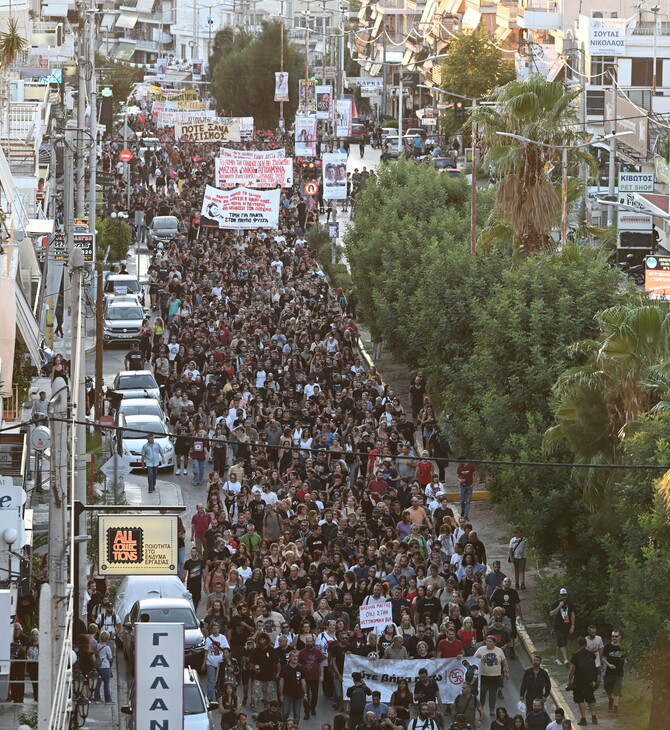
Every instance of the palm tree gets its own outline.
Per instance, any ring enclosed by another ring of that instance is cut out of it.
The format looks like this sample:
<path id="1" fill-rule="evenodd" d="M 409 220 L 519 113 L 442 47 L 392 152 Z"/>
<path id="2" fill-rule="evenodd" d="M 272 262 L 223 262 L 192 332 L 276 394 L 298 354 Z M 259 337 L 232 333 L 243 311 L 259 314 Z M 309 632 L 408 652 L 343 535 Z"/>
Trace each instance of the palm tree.
<path id="1" fill-rule="evenodd" d="M 568 369 L 559 378 L 553 389 L 558 402 L 554 415 L 557 423 L 545 433 L 545 448 L 550 452 L 562 441 L 567 443 L 579 462 L 600 465 L 618 463 L 621 440 L 634 430 L 640 417 L 663 410 L 670 410 L 670 302 L 653 302 L 635 297 L 596 315 L 601 332 L 598 338 L 575 343 L 571 349 L 573 353 L 587 355 L 583 365 Z M 594 509 L 603 502 L 612 473 L 607 470 L 580 469 L 575 475 L 583 484 L 585 502 Z"/>
<path id="2" fill-rule="evenodd" d="M 7 29 L 4 31 L 0 31 L 0 66 L 6 70 L 14 63 L 20 53 L 24 51 L 28 44 L 27 40 L 23 38 L 19 30 L 19 24 L 16 18 L 10 17 L 7 21 Z"/>
<path id="3" fill-rule="evenodd" d="M 551 243 L 550 235 L 560 208 L 560 202 L 550 178 L 551 172 L 560 165 L 561 151 L 501 136 L 498 132 L 511 133 L 549 146 L 572 145 L 586 139 L 585 134 L 574 127 L 579 118 L 573 102 L 580 90 L 568 90 L 561 82 L 551 82 L 537 74 L 525 81 L 513 81 L 498 88 L 491 94 L 492 106 L 479 106 L 472 120 L 478 127 L 483 146 L 487 148 L 486 161 L 496 169 L 500 181 L 496 201 L 495 215 L 499 222 L 510 226 L 513 231 L 513 245 L 523 250 L 526 255 L 534 255 Z M 593 168 L 594 162 L 591 156 L 578 150 L 569 153 L 569 165 L 581 160 Z"/>

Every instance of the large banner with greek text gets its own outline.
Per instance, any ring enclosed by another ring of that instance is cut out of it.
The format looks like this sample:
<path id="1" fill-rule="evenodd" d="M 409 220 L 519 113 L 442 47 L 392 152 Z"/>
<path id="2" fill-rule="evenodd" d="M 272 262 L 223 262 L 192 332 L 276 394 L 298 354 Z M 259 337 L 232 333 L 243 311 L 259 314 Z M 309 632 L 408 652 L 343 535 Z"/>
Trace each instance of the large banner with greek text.
<path id="1" fill-rule="evenodd" d="M 258 158 L 252 159 L 242 159 L 234 157 L 222 156 L 216 160 L 216 188 L 228 188 L 241 185 L 253 188 L 263 188 L 288 187 L 293 184 L 293 158 L 269 159 Z"/>
<path id="2" fill-rule="evenodd" d="M 159 128 L 173 126 L 180 123 L 185 124 L 201 122 L 207 119 L 214 119 L 216 114 L 216 110 L 197 110 L 193 111 L 185 110 L 180 110 L 176 111 L 166 111 L 158 113 L 156 123 Z"/>
<path id="3" fill-rule="evenodd" d="M 360 672 L 366 685 L 373 691 L 380 690 L 382 702 L 388 703 L 400 679 L 407 679 L 411 690 L 414 691 L 415 684 L 419 679 L 418 673 L 420 669 L 427 668 L 430 677 L 437 682 L 443 704 L 451 704 L 460 692 L 462 683 L 466 681 L 471 683 L 475 692 L 479 690 L 480 659 L 472 657 L 464 657 L 460 659 L 424 659 L 396 660 L 372 659 L 348 653 L 345 657 L 343 680 L 344 691 L 353 684 L 352 672 Z"/>
<path id="4" fill-rule="evenodd" d="M 237 142 L 241 141 L 239 125 L 235 124 L 228 124 L 216 119 L 201 122 L 189 123 L 175 123 L 175 139 L 180 140 L 182 137 L 192 142 L 198 143 L 219 142 Z"/>
<path id="5" fill-rule="evenodd" d="M 201 225 L 205 227 L 213 227 L 223 229 L 241 229 L 274 228 L 278 227 L 279 214 L 280 190 L 258 191 L 244 187 L 240 187 L 230 191 L 220 190 L 214 187 L 206 185 L 201 211 Z"/>
<path id="6" fill-rule="evenodd" d="M 266 150 L 245 150 L 225 148 L 220 148 L 220 157 L 229 157 L 246 160 L 260 160 L 279 159 L 285 157 L 285 148 Z"/>

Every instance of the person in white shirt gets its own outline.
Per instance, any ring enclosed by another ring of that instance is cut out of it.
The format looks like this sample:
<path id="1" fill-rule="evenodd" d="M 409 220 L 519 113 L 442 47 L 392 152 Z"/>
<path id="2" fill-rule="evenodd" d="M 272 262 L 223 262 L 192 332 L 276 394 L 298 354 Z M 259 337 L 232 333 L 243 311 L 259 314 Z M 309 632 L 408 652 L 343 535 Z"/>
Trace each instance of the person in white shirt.
<path id="1" fill-rule="evenodd" d="M 563 730 L 563 722 L 565 718 L 565 711 L 561 708 L 556 708 L 554 711 L 554 720 L 547 726 L 546 730 Z"/>
<path id="2" fill-rule="evenodd" d="M 229 475 L 229 479 L 224 484 L 222 490 L 232 497 L 240 493 L 242 487 L 241 483 L 237 479 L 236 473 L 231 471 Z"/>
<path id="3" fill-rule="evenodd" d="M 595 654 L 595 664 L 597 672 L 596 690 L 602 681 L 603 654 L 604 644 L 603 640 L 597 633 L 597 627 L 594 625 L 589 625 L 586 637 L 586 648 Z"/>

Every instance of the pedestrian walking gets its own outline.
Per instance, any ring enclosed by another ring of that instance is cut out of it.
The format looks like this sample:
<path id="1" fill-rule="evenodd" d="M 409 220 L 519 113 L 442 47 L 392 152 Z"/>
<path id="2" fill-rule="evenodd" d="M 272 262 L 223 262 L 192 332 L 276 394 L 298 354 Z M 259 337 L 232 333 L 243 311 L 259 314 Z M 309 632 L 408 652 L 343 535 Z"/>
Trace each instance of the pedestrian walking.
<path id="1" fill-rule="evenodd" d="M 215 694 L 217 675 L 224 656 L 223 652 L 224 648 L 230 648 L 227 638 L 221 632 L 221 628 L 219 623 L 211 622 L 210 627 L 211 633 L 206 637 L 205 644 L 204 659 L 202 669 L 207 674 L 207 693 L 209 701 L 214 701 L 216 698 Z"/>
<path id="2" fill-rule="evenodd" d="M 624 671 L 625 655 L 621 646 L 622 634 L 620 630 L 616 629 L 611 633 L 611 641 L 606 644 L 602 651 L 603 662 L 605 666 L 604 679 L 604 688 L 608 696 L 608 710 L 616 715 L 618 714 L 619 704 L 621 696 L 623 675 Z"/>
<path id="3" fill-rule="evenodd" d="M 148 489 L 149 493 L 155 492 L 156 488 L 157 475 L 159 466 L 162 464 L 164 457 L 164 451 L 160 444 L 156 443 L 154 435 L 150 433 L 147 436 L 147 442 L 142 446 L 141 453 L 141 466 L 147 468 Z"/>
<path id="4" fill-rule="evenodd" d="M 112 702 L 111 689 L 111 668 L 113 657 L 112 650 L 108 644 L 111 635 L 106 631 L 101 631 L 98 644 L 95 650 L 99 663 L 98 670 L 99 677 L 94 692 L 93 702 L 101 702 L 101 694 L 100 689 L 104 686 L 104 700 L 107 704 Z"/>
<path id="5" fill-rule="evenodd" d="M 573 634 L 576 619 L 574 606 L 568 595 L 568 590 L 562 587 L 559 592 L 559 597 L 552 605 L 550 611 L 550 615 L 553 619 L 553 628 L 556 644 L 556 664 L 570 665 L 567 658 L 567 644 L 569 636 Z"/>
<path id="6" fill-rule="evenodd" d="M 578 705 L 580 713 L 579 725 L 587 725 L 586 710 L 587 704 L 591 714 L 592 724 L 597 724 L 596 703 L 594 694 L 597 675 L 594 652 L 587 650 L 587 642 L 585 637 L 579 637 L 578 642 L 579 650 L 572 655 L 570 662 L 570 669 L 568 679 L 568 688 L 572 689 L 574 702 Z"/>
<path id="7" fill-rule="evenodd" d="M 509 680 L 509 672 L 504 652 L 496 644 L 495 637 L 490 634 L 485 637 L 485 645 L 481 647 L 475 652 L 474 656 L 481 659 L 481 689 L 480 698 L 483 707 L 488 697 L 489 712 L 492 719 L 495 715 L 495 707 L 498 689 L 502 687 L 503 677 Z"/>
<path id="8" fill-rule="evenodd" d="M 184 564 L 184 570 L 182 576 L 182 580 L 191 594 L 194 607 L 197 610 L 202 594 L 203 582 L 206 571 L 206 565 L 204 560 L 200 555 L 196 547 L 191 547 L 191 556 Z"/>
<path id="9" fill-rule="evenodd" d="M 191 449 L 190 454 L 193 466 L 193 478 L 192 482 L 193 486 L 203 485 L 204 481 L 204 477 L 205 465 L 209 455 L 207 435 L 202 425 L 197 431 L 191 442 Z"/>
<path id="10" fill-rule="evenodd" d="M 513 564 L 515 575 L 515 588 L 524 590 L 526 589 L 525 580 L 526 554 L 526 540 L 523 534 L 522 526 L 516 526 L 514 536 L 510 541 L 508 548 L 508 562 Z"/>

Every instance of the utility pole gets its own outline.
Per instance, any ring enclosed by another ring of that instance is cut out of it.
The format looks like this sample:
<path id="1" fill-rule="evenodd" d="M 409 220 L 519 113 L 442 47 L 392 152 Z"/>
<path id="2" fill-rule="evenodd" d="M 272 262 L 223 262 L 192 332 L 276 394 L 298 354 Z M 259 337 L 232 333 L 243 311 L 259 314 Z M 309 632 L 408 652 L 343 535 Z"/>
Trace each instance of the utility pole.
<path id="1" fill-rule="evenodd" d="M 74 132 L 66 129 L 64 138 L 63 159 L 63 215 L 65 238 L 65 248 L 68 253 L 68 258 L 71 262 L 74 248 L 73 226 L 74 210 L 74 179 L 73 146 Z M 70 286 L 64 281 L 64 311 L 69 313 L 68 325 L 71 332 L 73 323 L 72 318 L 72 291 Z M 66 277 L 66 270 L 64 266 L 63 276 Z"/>
<path id="2" fill-rule="evenodd" d="M 86 16 L 84 16 L 84 29 L 79 38 L 78 79 L 77 112 L 77 138 L 76 158 L 77 162 L 76 171 L 76 217 L 81 218 L 85 216 L 85 200 L 86 196 L 85 173 L 85 166 L 86 156 L 84 152 L 86 145 L 84 132 L 85 126 L 86 95 L 87 87 L 85 71 L 87 65 L 86 42 Z"/>
<path id="3" fill-rule="evenodd" d="M 51 716 L 53 687 L 55 686 L 61 652 L 65 622 L 65 603 L 66 567 L 65 552 L 66 540 L 67 456 L 68 452 L 67 429 L 68 385 L 63 377 L 55 377 L 52 383 L 52 393 L 48 407 L 49 424 L 51 432 L 49 498 L 48 583 L 42 587 L 40 598 L 40 630 L 48 633 L 48 641 L 49 653 L 40 660 L 38 667 L 38 677 L 41 689 L 38 704 L 38 728 L 47 728 Z"/>
<path id="4" fill-rule="evenodd" d="M 86 428 L 85 421 L 86 411 L 84 331 L 84 279 L 86 271 L 82 249 L 74 249 L 71 258 L 71 285 L 73 296 L 73 316 L 71 357 L 72 365 L 72 411 L 77 424 L 72 428 L 71 441 L 71 492 L 73 501 L 86 504 Z M 85 541 L 75 544 L 77 572 L 72 578 L 75 589 L 74 599 L 75 613 L 79 614 L 81 593 L 86 584 L 87 553 Z M 85 534 L 85 516 L 83 512 L 79 517 L 74 534 L 79 535 Z M 72 513 L 71 520 L 78 519 Z"/>
<path id="5" fill-rule="evenodd" d="M 99 422 L 102 415 L 104 415 L 103 402 L 103 311 L 103 265 L 101 261 L 96 264 L 97 272 L 96 320 L 96 348 L 95 371 L 95 419 Z M 138 278 L 139 276 L 139 267 L 138 269 Z"/>
<path id="6" fill-rule="evenodd" d="M 89 167 L 90 176 L 89 181 L 89 231 L 94 236 L 93 257 L 93 267 L 96 260 L 95 241 L 96 223 L 97 189 L 97 84 L 95 62 L 96 36 L 95 6 L 92 0 L 88 21 L 88 55 L 90 59 L 91 68 L 89 94 L 90 106 L 89 130 L 91 137 L 90 144 Z"/>
<path id="7" fill-rule="evenodd" d="M 284 72 L 284 0 L 280 0 L 280 72 Z M 285 127 L 284 110 L 284 102 L 280 100 L 279 128 L 283 131 Z"/>
<path id="8" fill-rule="evenodd" d="M 614 199 L 616 184 L 616 167 L 617 145 L 617 137 L 613 136 L 610 141 L 610 149 L 608 187 L 608 196 L 610 200 Z M 618 90 L 615 81 L 615 71 L 611 69 L 610 74 L 612 79 L 613 109 L 611 122 L 612 126 L 612 133 L 616 133 L 617 115 L 617 104 Z M 616 206 L 612 205 L 608 205 L 607 224 L 611 227 L 614 223 L 614 219 Z"/>
<path id="9" fill-rule="evenodd" d="M 472 258 L 476 256 L 476 229 L 477 207 L 477 190 L 476 186 L 477 174 L 476 170 L 477 166 L 477 155 L 478 131 L 476 122 L 473 120 L 472 131 L 472 168 L 471 191 L 471 204 L 470 245 Z M 473 97 L 472 102 L 471 114 L 473 118 L 476 113 L 477 105 L 477 99 Z"/>

